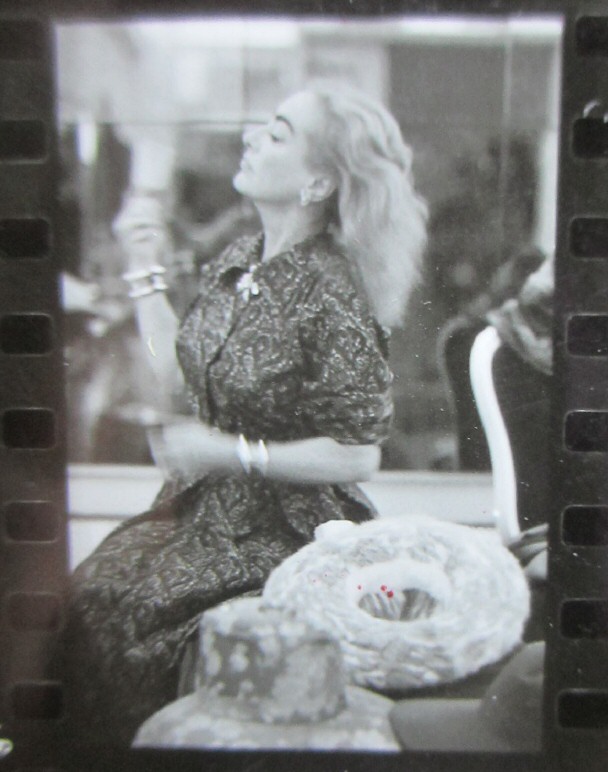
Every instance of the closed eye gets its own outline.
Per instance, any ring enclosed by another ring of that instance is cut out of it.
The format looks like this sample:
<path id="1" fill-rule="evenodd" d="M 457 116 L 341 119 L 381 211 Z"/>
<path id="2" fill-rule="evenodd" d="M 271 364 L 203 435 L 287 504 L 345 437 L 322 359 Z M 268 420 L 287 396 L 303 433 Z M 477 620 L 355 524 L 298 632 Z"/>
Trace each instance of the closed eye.
<path id="1" fill-rule="evenodd" d="M 292 133 L 293 135 L 293 129 L 291 123 L 281 116 L 276 116 L 269 124 L 269 131 L 270 137 L 273 142 L 285 142 Z"/>
<path id="2" fill-rule="evenodd" d="M 271 141 L 277 143 L 286 141 L 287 137 L 285 132 L 280 125 L 273 121 L 270 125 L 268 131 Z"/>

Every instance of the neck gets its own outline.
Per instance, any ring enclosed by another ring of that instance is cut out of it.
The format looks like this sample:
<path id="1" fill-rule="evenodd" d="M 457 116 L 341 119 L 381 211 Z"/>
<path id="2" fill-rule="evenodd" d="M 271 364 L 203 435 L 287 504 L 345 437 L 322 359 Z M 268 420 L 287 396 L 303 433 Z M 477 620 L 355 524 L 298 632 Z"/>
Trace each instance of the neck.
<path id="1" fill-rule="evenodd" d="M 271 207 L 256 204 L 263 228 L 264 236 L 264 242 L 262 260 L 267 260 L 289 249 L 298 243 L 325 230 L 327 224 L 323 208 L 312 205 L 279 211 Z"/>

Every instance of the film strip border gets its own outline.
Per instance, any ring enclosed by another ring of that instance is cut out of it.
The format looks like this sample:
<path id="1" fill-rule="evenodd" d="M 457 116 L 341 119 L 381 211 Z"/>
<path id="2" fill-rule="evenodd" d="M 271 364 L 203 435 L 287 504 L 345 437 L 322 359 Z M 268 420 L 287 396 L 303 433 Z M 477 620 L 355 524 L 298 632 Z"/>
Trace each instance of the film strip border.
<path id="1" fill-rule="evenodd" d="M 59 259 L 54 249 L 53 217 L 54 195 L 54 73 L 50 26 L 42 20 L 0 15 L 0 545 L 0 762 L 15 764 L 52 745 L 62 708 L 61 684 L 48 679 L 47 657 L 61 624 L 61 597 L 66 569 L 66 500 L 64 486 L 65 467 L 63 361 L 60 336 Z"/>
<path id="2" fill-rule="evenodd" d="M 559 449 L 554 466 L 554 506 L 550 523 L 550 552 L 548 594 L 547 673 L 545 693 L 545 733 L 548 752 L 555 768 L 604 769 L 608 761 L 608 303 L 608 19 L 605 3 L 582 3 L 566 16 L 562 76 L 562 119 L 556 267 L 554 446 Z"/>
<path id="3" fill-rule="evenodd" d="M 61 624 L 61 592 L 66 571 L 65 418 L 58 282 L 61 262 L 54 250 L 53 80 L 52 28 L 45 22 L 0 14 L 0 566 L 0 759 L 11 759 L 11 769 L 44 769 L 54 754 L 55 727 L 62 713 L 61 683 L 47 680 L 46 658 Z M 601 3 L 587 3 L 566 14 L 564 55 L 556 300 L 556 378 L 558 385 L 554 407 L 556 458 L 549 583 L 545 733 L 550 769 L 571 768 L 602 769 L 608 758 L 608 444 L 608 189 L 605 183 L 608 159 L 608 17 Z M 47 749 L 44 757 L 35 759 L 40 748 Z"/>

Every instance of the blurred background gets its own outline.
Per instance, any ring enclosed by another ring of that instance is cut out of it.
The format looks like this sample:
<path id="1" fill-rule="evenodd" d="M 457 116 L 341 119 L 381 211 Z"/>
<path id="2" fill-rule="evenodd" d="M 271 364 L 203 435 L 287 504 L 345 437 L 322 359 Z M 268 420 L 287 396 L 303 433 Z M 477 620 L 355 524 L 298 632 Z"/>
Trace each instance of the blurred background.
<path id="1" fill-rule="evenodd" d="M 379 20 L 200 19 L 112 24 L 59 24 L 57 69 L 60 147 L 60 214 L 56 248 L 63 264 L 70 462 L 150 464 L 144 424 L 157 399 L 121 275 L 125 269 L 110 228 L 128 188 L 161 191 L 176 248 L 169 268 L 172 302 L 179 311 L 189 303 L 199 267 L 238 235 L 258 230 L 255 212 L 241 201 L 230 185 L 240 157 L 244 123 L 267 119 L 282 98 L 318 77 L 351 83 L 382 100 L 395 115 L 414 154 L 415 182 L 430 205 L 430 236 L 423 281 L 410 303 L 406 328 L 393 333 L 391 357 L 395 378 L 396 420 L 383 454 L 383 469 L 490 469 L 483 443 L 467 461 L 459 451 L 455 403 L 445 371 L 442 349 L 448 331 L 463 321 L 475 325 L 489 309 L 516 294 L 527 275 L 554 249 L 561 21 L 555 17 L 453 18 L 436 16 Z"/>

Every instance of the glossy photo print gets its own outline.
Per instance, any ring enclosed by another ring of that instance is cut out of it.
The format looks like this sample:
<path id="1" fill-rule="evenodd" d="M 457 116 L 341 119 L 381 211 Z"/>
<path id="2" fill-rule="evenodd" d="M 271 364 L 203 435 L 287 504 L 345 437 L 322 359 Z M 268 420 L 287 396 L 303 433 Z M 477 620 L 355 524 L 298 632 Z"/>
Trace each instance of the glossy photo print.
<path id="1" fill-rule="evenodd" d="M 67 414 L 69 573 L 63 623 L 49 671 L 64 687 L 63 737 L 75 747 L 199 750 L 540 753 L 546 616 L 552 344 L 562 26 L 560 15 L 497 17 L 425 16 L 369 19 L 205 17 L 66 22 L 55 25 L 58 153 L 56 249 L 60 252 Z"/>

